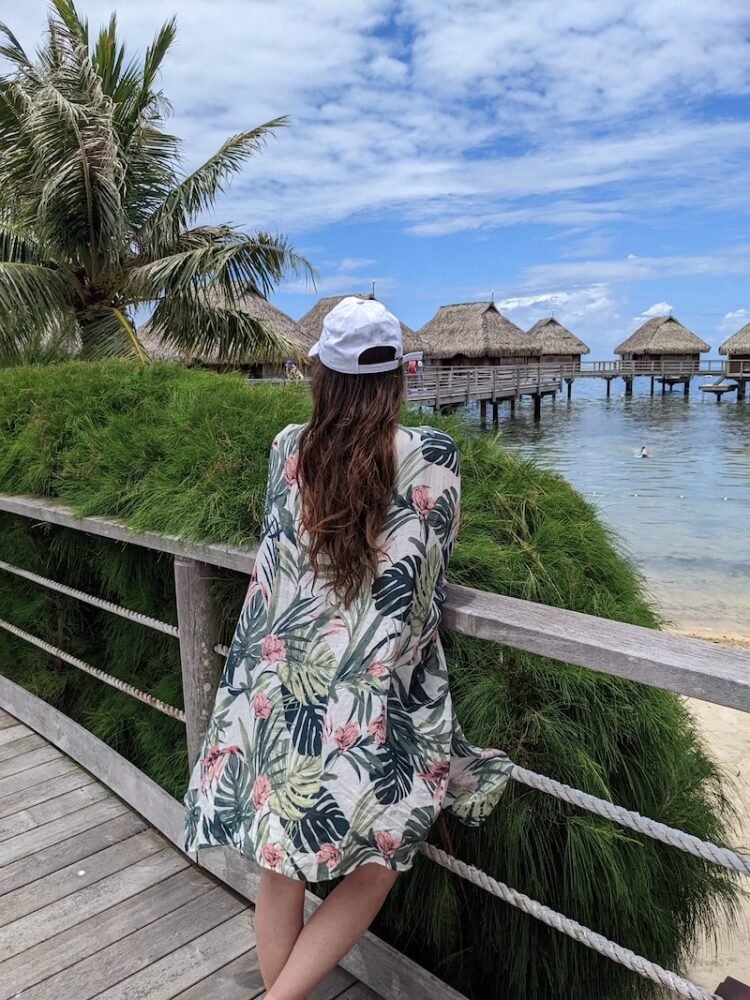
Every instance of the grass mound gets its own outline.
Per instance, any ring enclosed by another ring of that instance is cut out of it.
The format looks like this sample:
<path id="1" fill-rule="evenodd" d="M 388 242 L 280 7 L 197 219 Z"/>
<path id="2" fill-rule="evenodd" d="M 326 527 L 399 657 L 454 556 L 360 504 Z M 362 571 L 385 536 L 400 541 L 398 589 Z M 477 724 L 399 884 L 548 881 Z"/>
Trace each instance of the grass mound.
<path id="1" fill-rule="evenodd" d="M 245 543 L 257 537 L 262 508 L 268 447 L 280 426 L 306 420 L 310 401 L 303 389 L 247 386 L 241 378 L 172 367 L 113 362 L 0 369 L 0 492 L 54 497 L 84 514 L 119 517 L 134 527 L 214 541 Z M 468 637 L 445 635 L 456 707 L 470 740 L 504 748 L 517 763 L 707 839 L 723 842 L 731 815 L 719 773 L 702 748 L 691 717 L 677 696 Z M 695 939 L 736 896 L 731 878 L 701 861 L 513 783 L 491 818 L 479 831 L 449 824 L 456 854 L 518 889 L 665 966 L 678 968 Z M 562 478 L 504 453 L 493 440 L 443 419 L 462 447 L 464 520 L 451 571 L 453 582 L 653 628 L 661 624 L 638 577 L 595 512 Z M 375 929 L 472 998 L 487 1000 L 656 997 L 648 983 L 421 859 L 412 875 L 400 880 Z M 179 797 L 187 784 L 183 726 L 0 632 L 0 669 L 89 727 Z M 0 573 L 2 616 L 174 704 L 182 704 L 177 644 L 175 640 Z M 171 559 L 17 518 L 0 516 L 0 558 L 171 622 L 175 620 Z M 217 570 L 216 583 L 225 617 L 225 639 L 230 636 L 246 584 L 236 575 Z M 428 419 L 405 414 L 407 424 Z"/>

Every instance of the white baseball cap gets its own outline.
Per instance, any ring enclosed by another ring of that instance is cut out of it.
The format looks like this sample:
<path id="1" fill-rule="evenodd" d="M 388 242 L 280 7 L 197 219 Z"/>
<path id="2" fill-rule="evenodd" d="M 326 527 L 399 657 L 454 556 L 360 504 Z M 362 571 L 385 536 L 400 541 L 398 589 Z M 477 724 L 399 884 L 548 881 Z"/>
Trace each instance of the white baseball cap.
<path id="1" fill-rule="evenodd" d="M 341 373 L 352 374 L 378 373 L 397 369 L 405 362 L 422 359 L 421 351 L 404 355 L 401 327 L 397 318 L 376 300 L 351 296 L 343 299 L 324 317 L 322 332 L 319 339 L 309 352 L 309 357 L 317 357 L 325 366 Z M 393 360 L 372 364 L 360 363 L 359 358 L 364 351 L 376 347 L 392 348 L 396 352 Z"/>

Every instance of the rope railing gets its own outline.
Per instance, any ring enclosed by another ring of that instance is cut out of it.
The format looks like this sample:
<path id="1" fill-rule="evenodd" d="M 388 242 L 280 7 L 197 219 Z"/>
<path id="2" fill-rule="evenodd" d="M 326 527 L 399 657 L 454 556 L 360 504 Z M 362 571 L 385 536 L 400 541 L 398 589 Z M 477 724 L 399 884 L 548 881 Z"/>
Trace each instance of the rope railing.
<path id="1" fill-rule="evenodd" d="M 423 854 L 435 863 L 551 927 L 611 960 L 689 1000 L 721 1000 L 716 995 L 664 968 L 611 941 L 605 937 L 500 882 L 473 866 L 467 864 L 432 844 L 426 843 L 421 848 Z"/>
<path id="2" fill-rule="evenodd" d="M 109 674 L 33 635 L 0 618 L 0 628 L 13 635 L 41 649 L 50 655 L 67 663 L 93 676 L 114 688 L 133 697 L 166 715 L 170 716 L 185 723 L 186 719 L 185 712 L 158 699 L 152 695 Z"/>
<path id="3" fill-rule="evenodd" d="M 81 601 L 124 618 L 174 637 L 179 637 L 179 631 L 177 627 L 141 613 L 137 612 L 101 598 L 67 586 L 58 582 L 12 565 L 0 560 L 0 569 L 44 587 Z"/>
<path id="4" fill-rule="evenodd" d="M 611 941 L 607 938 L 498 881 L 487 874 L 430 844 L 425 844 L 422 849 L 426 857 L 455 874 L 621 965 L 688 1000 L 720 1000 L 717 996 L 699 986 Z M 513 780 L 705 860 L 746 876 L 750 875 L 750 856 L 713 844 L 545 776 L 515 765 L 510 772 Z M 186 712 L 168 704 L 0 618 L 0 628 L 144 703 L 168 716 L 186 722 Z M 179 628 L 39 575 L 0 561 L 0 569 L 50 589 L 182 640 Z M 229 646 L 218 643 L 208 647 L 224 658 L 229 654 Z"/>

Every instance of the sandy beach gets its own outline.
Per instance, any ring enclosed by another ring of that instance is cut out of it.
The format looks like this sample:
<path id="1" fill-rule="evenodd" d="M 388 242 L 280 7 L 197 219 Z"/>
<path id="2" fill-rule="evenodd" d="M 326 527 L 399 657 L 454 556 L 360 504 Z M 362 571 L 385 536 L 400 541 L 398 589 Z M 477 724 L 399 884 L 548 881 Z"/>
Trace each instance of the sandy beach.
<path id="1" fill-rule="evenodd" d="M 733 783 L 738 811 L 738 823 L 731 845 L 744 853 L 750 853 L 750 714 L 689 698 L 688 703 L 700 725 L 711 753 Z M 688 977 L 712 992 L 727 975 L 750 985 L 750 886 L 747 886 L 748 894 L 741 907 L 742 917 L 734 930 L 718 924 L 716 928 L 716 942 L 706 939 L 686 971 Z M 703 639 L 750 651 L 750 637 L 735 633 L 695 628 L 675 628 L 670 630 L 682 635 Z"/>

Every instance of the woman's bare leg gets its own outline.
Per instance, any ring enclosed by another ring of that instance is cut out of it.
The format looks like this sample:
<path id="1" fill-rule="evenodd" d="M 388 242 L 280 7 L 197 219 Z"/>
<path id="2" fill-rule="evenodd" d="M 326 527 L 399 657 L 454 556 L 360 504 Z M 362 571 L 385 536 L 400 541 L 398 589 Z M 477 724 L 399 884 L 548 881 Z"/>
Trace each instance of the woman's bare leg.
<path id="1" fill-rule="evenodd" d="M 266 990 L 276 981 L 288 960 L 303 926 L 306 882 L 277 874 L 267 869 L 262 869 L 260 887 L 255 910 L 256 938 L 259 963 Z"/>
<path id="2" fill-rule="evenodd" d="M 367 864 L 347 876 L 322 903 L 300 933 L 284 968 L 266 995 L 266 1000 L 303 1000 L 312 991 L 352 948 L 367 929 L 379 911 L 396 880 L 397 873 L 378 864 Z"/>

